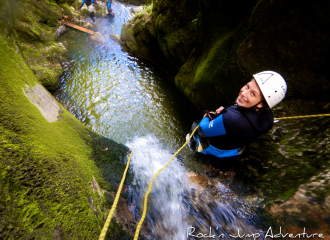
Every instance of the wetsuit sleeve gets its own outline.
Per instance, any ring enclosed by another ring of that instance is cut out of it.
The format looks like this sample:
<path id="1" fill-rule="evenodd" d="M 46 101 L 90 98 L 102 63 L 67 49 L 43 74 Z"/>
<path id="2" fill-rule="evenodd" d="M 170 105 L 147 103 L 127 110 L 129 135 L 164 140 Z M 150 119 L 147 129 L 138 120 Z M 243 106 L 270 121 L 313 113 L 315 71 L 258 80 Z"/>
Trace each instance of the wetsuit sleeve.
<path id="1" fill-rule="evenodd" d="M 97 4 L 98 4 L 97 1 L 93 0 L 90 1 Z"/>
<path id="2" fill-rule="evenodd" d="M 84 5 L 85 1 L 86 0 L 83 0 L 81 6 L 80 5 L 79 9 Z"/>
<path id="3" fill-rule="evenodd" d="M 204 117 L 200 123 L 199 125 L 203 132 L 206 137 L 213 137 L 227 134 L 224 126 L 223 119 L 222 115 L 221 115 L 215 119 L 211 121 L 210 120 L 208 117 Z"/>

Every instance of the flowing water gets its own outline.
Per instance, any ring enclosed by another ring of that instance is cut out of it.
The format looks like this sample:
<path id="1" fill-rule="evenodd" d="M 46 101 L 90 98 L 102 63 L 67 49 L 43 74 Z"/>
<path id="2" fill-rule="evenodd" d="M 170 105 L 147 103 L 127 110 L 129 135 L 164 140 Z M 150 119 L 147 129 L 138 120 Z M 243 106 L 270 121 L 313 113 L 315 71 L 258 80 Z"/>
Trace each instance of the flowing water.
<path id="1" fill-rule="evenodd" d="M 104 19 L 98 19 L 95 24 L 99 32 L 103 33 L 106 39 L 106 44 L 102 45 L 92 43 L 86 34 L 73 30 L 68 30 L 61 40 L 67 43 L 72 61 L 66 67 L 62 82 L 62 87 L 54 95 L 66 108 L 82 122 L 99 134 L 124 144 L 134 151 L 131 164 L 134 175 L 134 180 L 131 187 L 132 197 L 132 210 L 135 217 L 140 219 L 141 203 L 151 178 L 171 157 L 176 150 L 184 144 L 186 135 L 196 115 L 196 111 L 187 100 L 166 77 L 161 69 L 121 51 L 121 47 L 114 41 L 109 38 L 109 34 L 120 34 L 122 25 L 132 17 L 124 5 L 113 3 L 113 9 L 116 14 L 116 19 L 111 23 Z M 217 186 L 218 197 L 216 198 L 190 180 L 185 169 L 176 157 L 171 164 L 163 171 L 159 175 L 155 182 L 149 199 L 148 212 L 144 227 L 144 233 L 148 239 L 167 239 L 171 240 L 190 239 L 197 239 L 191 235 L 202 234 L 206 235 L 215 234 L 217 239 L 230 239 L 237 235 L 237 230 L 253 234 L 260 234 L 251 218 L 252 214 L 250 207 L 231 193 L 226 186 L 219 182 Z M 181 154 L 187 157 L 194 158 L 186 147 Z M 191 233 L 187 238 L 187 231 Z M 196 229 L 194 233 L 192 226 Z"/>

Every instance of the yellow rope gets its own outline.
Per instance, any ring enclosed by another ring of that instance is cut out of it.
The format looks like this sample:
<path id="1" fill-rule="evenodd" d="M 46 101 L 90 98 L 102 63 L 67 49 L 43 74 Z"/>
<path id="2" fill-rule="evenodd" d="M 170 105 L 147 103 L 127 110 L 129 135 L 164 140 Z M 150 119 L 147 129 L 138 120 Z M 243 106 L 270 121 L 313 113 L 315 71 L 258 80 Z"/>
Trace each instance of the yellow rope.
<path id="1" fill-rule="evenodd" d="M 106 234 L 113 214 L 114 214 L 119 198 L 122 188 L 123 184 L 125 180 L 127 171 L 129 166 L 130 160 L 133 153 L 133 151 L 132 151 L 129 157 L 121 182 L 119 187 L 113 204 L 106 221 L 99 237 L 99 240 L 104 240 Z"/>
<path id="2" fill-rule="evenodd" d="M 150 194 L 153 182 L 160 172 L 169 165 L 176 155 L 185 147 L 192 137 L 198 128 L 198 125 L 193 131 L 190 136 L 188 140 L 185 143 L 172 157 L 159 171 L 158 170 L 154 176 L 153 176 L 149 185 L 147 193 L 145 194 L 144 205 L 143 213 L 141 219 L 138 224 L 134 237 L 134 240 L 137 240 L 139 235 L 140 230 L 146 216 L 147 204 L 148 195 Z M 132 151 L 129 157 L 126 168 L 124 172 L 123 177 L 113 204 L 106 221 L 99 238 L 99 240 L 104 240 L 107 231 L 110 224 L 110 222 L 116 208 L 122 188 L 126 175 L 129 165 L 131 157 L 133 153 L 133 151 Z M 317 115 L 312 115 L 298 116 L 288 117 L 274 118 L 275 121 L 279 120 L 292 119 L 310 118 L 315 117 L 321 117 L 330 116 L 330 114 L 319 114 Z"/>
<path id="3" fill-rule="evenodd" d="M 151 191 L 152 185 L 155 179 L 159 173 L 160 172 L 166 167 L 168 166 L 173 159 L 185 146 L 190 140 L 195 132 L 198 128 L 198 125 L 193 131 L 190 136 L 188 140 L 186 142 L 172 157 L 156 174 L 152 177 L 147 193 L 145 195 L 144 204 L 144 208 L 143 213 L 141 219 L 138 224 L 134 237 L 134 240 L 137 240 L 138 238 L 141 227 L 146 215 L 147 206 L 147 202 L 148 196 Z"/>
<path id="4" fill-rule="evenodd" d="M 308 118 L 317 117 L 321 117 L 330 116 L 330 114 L 320 114 L 316 115 L 312 115 L 298 116 L 288 117 L 274 118 L 275 121 L 280 120 L 291 119 L 295 119 Z"/>

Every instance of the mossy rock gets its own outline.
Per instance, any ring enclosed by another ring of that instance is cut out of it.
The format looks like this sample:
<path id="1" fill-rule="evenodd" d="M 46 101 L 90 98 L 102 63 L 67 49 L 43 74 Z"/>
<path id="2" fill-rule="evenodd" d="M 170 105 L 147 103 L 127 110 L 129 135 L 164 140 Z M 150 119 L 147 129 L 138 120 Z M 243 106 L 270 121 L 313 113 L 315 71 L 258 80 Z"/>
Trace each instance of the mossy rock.
<path id="1" fill-rule="evenodd" d="M 243 157 L 244 161 L 244 165 L 252 167 L 258 171 L 255 172 L 246 170 L 242 173 L 250 178 L 254 181 L 259 192 L 260 192 L 269 199 L 286 201 L 294 194 L 300 185 L 310 183 L 312 176 L 316 176 L 321 173 L 330 168 L 330 163 L 329 159 L 330 153 L 329 149 L 330 143 L 328 139 L 330 135 L 330 127 L 329 129 L 330 118 L 324 118 L 316 118 L 296 120 L 284 120 L 275 124 L 273 130 L 269 133 L 263 135 L 246 150 Z M 283 103 L 275 109 L 274 113 L 276 117 L 285 116 L 289 111 L 291 104 L 304 108 L 307 104 L 311 104 L 299 113 L 307 115 L 313 113 L 316 109 L 321 113 L 327 112 L 322 108 L 323 104 L 316 101 L 311 101 L 301 100 L 299 101 L 293 100 L 286 103 L 288 104 Z M 319 197 L 324 199 L 327 193 L 328 188 L 326 186 L 323 190 L 319 190 Z M 291 114 L 297 114 L 300 108 L 298 107 Z"/>
<path id="2" fill-rule="evenodd" d="M 47 68 L 40 66 L 32 66 L 31 69 L 34 73 L 36 76 L 36 77 L 42 85 L 51 91 L 53 91 L 60 87 L 60 83 L 59 74 L 60 76 L 63 72 L 63 70 L 61 68 L 60 70 L 56 72 L 48 68 Z"/>
<path id="3" fill-rule="evenodd" d="M 136 6 L 146 4 L 151 4 L 152 2 L 152 0 L 119 0 L 119 2 L 126 4 L 134 5 L 138 5 Z"/>
<path id="4" fill-rule="evenodd" d="M 195 35 L 196 33 L 194 27 L 189 27 L 179 29 L 164 36 L 159 39 L 159 45 L 163 53 L 169 62 L 178 70 L 182 67 L 182 66 L 187 60 L 191 52 L 195 45 Z"/>
<path id="5" fill-rule="evenodd" d="M 21 48 L 25 59 L 41 84 L 51 91 L 56 90 L 60 85 L 60 77 L 63 73 L 62 67 L 60 63 L 66 60 L 63 56 L 68 51 L 63 45 L 59 43 L 54 42 L 50 45 L 41 44 L 36 43 L 35 45 L 26 43 L 21 43 Z"/>
<path id="6" fill-rule="evenodd" d="M 281 73 L 287 81 L 288 87 L 288 96 L 299 98 L 312 99 L 322 101 L 328 101 L 328 93 L 330 88 L 329 73 L 325 71 L 330 55 L 328 46 L 330 42 L 330 32 L 328 27 L 330 20 L 328 13 L 330 6 L 322 4 L 321 1 L 312 2 L 304 1 L 303 3 L 299 1 L 279 1 L 275 2 L 269 1 L 260 1 L 250 18 L 248 22 L 248 34 L 237 50 L 238 60 L 247 71 L 254 73 L 263 70 L 273 69 Z"/>
<path id="7" fill-rule="evenodd" d="M 13 32 L 19 43 L 21 53 L 41 83 L 50 90 L 54 90 L 58 88 L 60 84 L 60 75 L 64 72 L 60 64 L 60 63 L 66 59 L 62 56 L 67 50 L 56 41 L 57 38 L 55 34 L 56 27 L 60 24 L 59 19 L 62 19 L 62 7 L 58 6 L 54 1 L 45 1 L 38 3 L 28 0 L 20 1 L 17 7 L 17 14 L 12 16 L 13 26 Z M 69 11 L 73 10 L 67 5 L 63 3 L 63 7 Z"/>
<path id="8" fill-rule="evenodd" d="M 30 39 L 25 39 L 17 31 L 8 30 L 1 32 L 0 43 L 0 54 L 1 58 L 0 75 L 2 82 L 0 89 L 1 96 L 0 103 L 0 194 L 5 197 L 0 198 L 0 239 L 95 239 L 99 236 L 112 201 L 92 190 L 91 183 L 94 175 L 101 188 L 111 191 L 117 191 L 117 186 L 124 171 L 128 148 L 94 133 L 77 120 L 63 107 L 59 106 L 58 120 L 54 122 L 48 122 L 39 110 L 26 96 L 24 92 L 27 88 L 34 88 L 38 83 L 35 75 L 30 68 L 31 61 L 27 63 L 27 53 L 38 56 L 37 52 L 49 55 L 50 61 L 54 61 L 56 55 L 62 52 L 54 41 L 47 44 L 36 40 L 31 47 Z M 112 221 L 107 239 L 130 239 L 129 234 L 123 231 L 116 222 Z M 45 92 L 55 105 L 59 105 L 47 92 Z M 39 69 L 46 72 L 50 69 L 40 65 Z M 14 26 L 12 17 L 12 22 L 4 26 L 7 27 Z M 90 199 L 92 199 L 95 209 L 91 206 Z M 132 179 L 129 175 L 126 184 Z"/>
<path id="9" fill-rule="evenodd" d="M 192 21 L 197 13 L 197 3 L 193 3 L 186 1 L 181 1 L 180 3 L 172 1 L 154 1 L 152 6 L 147 7 L 143 12 L 137 14 L 133 19 L 129 21 L 122 27 L 121 42 L 124 47 L 124 50 L 136 55 L 144 57 L 156 61 L 163 66 L 167 65 L 168 71 L 176 74 L 178 70 L 188 58 L 194 47 L 195 33 L 196 28 Z M 186 8 L 185 12 L 182 8 Z"/>
<path id="10" fill-rule="evenodd" d="M 77 3 L 77 0 L 56 0 L 55 2 L 58 4 L 64 4 L 64 3 L 69 5 L 73 5 L 76 1 Z"/>

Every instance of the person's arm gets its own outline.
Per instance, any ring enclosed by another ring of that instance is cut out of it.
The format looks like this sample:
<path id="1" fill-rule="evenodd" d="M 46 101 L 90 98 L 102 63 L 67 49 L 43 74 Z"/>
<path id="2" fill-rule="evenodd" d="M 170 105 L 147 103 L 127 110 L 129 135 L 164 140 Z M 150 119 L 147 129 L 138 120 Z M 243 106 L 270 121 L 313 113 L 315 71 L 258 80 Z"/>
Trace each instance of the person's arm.
<path id="1" fill-rule="evenodd" d="M 215 110 L 216 114 L 220 114 L 220 113 L 224 108 L 225 107 L 221 106 L 219 108 Z"/>
<path id="2" fill-rule="evenodd" d="M 212 121 L 210 121 L 209 117 L 204 117 L 200 123 L 199 125 L 201 129 L 206 137 L 213 137 L 227 134 L 224 126 L 223 119 L 222 115 L 221 115 Z"/>
<path id="3" fill-rule="evenodd" d="M 98 4 L 97 1 L 98 0 L 91 0 L 91 2 Z"/>
<path id="4" fill-rule="evenodd" d="M 83 0 L 81 6 L 80 5 L 79 9 L 84 5 L 85 1 L 86 0 Z"/>

